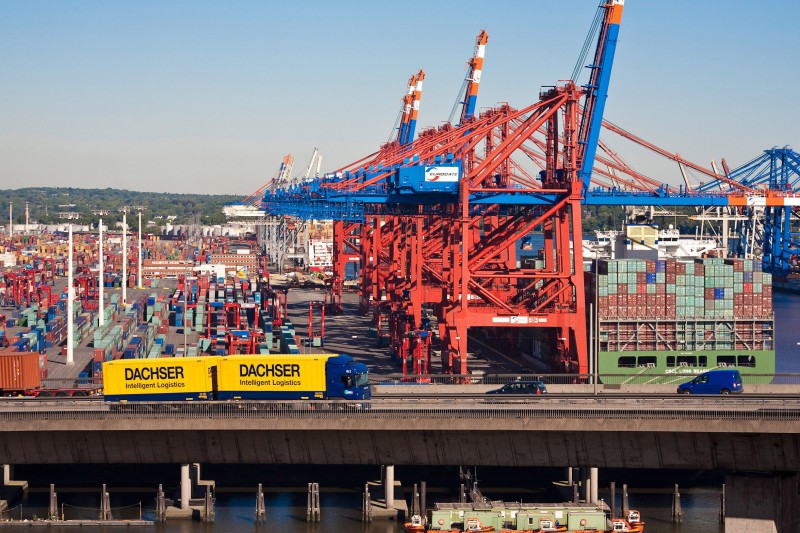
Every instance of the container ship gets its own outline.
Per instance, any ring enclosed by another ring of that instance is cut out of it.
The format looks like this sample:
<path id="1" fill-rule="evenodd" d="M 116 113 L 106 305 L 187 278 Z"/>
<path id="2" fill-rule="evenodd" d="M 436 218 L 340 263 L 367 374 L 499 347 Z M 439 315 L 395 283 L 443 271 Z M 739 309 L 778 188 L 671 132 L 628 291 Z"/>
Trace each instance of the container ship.
<path id="1" fill-rule="evenodd" d="M 772 275 L 761 271 L 760 260 L 707 258 L 690 261 L 642 259 L 597 260 L 592 266 L 597 270 L 586 274 L 587 309 L 592 309 L 596 333 L 597 369 L 600 374 L 643 375 L 694 374 L 721 367 L 737 367 L 743 375 L 753 375 L 749 382 L 768 381 L 775 371 L 774 316 L 772 305 Z"/>

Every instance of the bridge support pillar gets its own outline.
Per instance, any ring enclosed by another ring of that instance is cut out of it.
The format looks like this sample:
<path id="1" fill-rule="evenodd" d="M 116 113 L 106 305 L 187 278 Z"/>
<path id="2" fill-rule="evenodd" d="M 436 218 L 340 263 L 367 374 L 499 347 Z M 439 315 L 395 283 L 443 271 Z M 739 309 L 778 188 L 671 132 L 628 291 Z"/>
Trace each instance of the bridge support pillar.
<path id="1" fill-rule="evenodd" d="M 592 503 L 599 503 L 599 470 L 596 466 L 589 469 L 590 473 L 590 478 L 591 498 L 589 501 Z"/>
<path id="2" fill-rule="evenodd" d="M 386 508 L 390 509 L 394 507 L 394 489 L 395 491 L 394 482 L 394 465 L 385 465 L 385 492 Z"/>
<path id="3" fill-rule="evenodd" d="M 787 474 L 774 473 L 761 475 L 755 474 L 733 474 L 726 476 L 725 482 L 726 510 L 727 514 L 724 519 L 725 533 L 787 533 L 795 531 L 796 524 L 800 523 L 800 498 L 797 493 L 800 488 L 800 477 L 797 473 Z"/>
<path id="4" fill-rule="evenodd" d="M 22 481 L 14 480 L 13 465 L 9 464 L 3 464 L 2 467 L 3 474 L 2 475 L 2 487 L 15 487 L 21 490 L 27 490 L 28 486 L 27 481 Z"/>
<path id="5" fill-rule="evenodd" d="M 590 469 L 583 466 L 580 470 L 580 475 L 581 493 L 583 501 L 587 503 L 591 502 L 591 478 Z"/>
<path id="6" fill-rule="evenodd" d="M 190 469 L 190 464 L 183 464 L 181 467 L 180 496 L 180 509 L 188 509 L 190 504 L 192 484 L 191 486 Z"/>
<path id="7" fill-rule="evenodd" d="M 165 508 L 164 519 L 180 518 L 185 519 L 190 518 L 213 522 L 214 518 L 214 501 L 215 481 L 200 479 L 200 463 L 181 464 L 180 477 L 180 486 L 173 500 L 173 505 Z M 175 499 L 179 499 L 179 504 Z"/>
<path id="8" fill-rule="evenodd" d="M 4 511 L 10 507 L 9 502 L 10 502 L 20 496 L 23 491 L 27 490 L 29 484 L 25 481 L 17 481 L 13 480 L 13 465 L 7 464 L 0 465 L 0 470 L 2 470 L 2 484 L 0 484 L 0 512 Z"/>

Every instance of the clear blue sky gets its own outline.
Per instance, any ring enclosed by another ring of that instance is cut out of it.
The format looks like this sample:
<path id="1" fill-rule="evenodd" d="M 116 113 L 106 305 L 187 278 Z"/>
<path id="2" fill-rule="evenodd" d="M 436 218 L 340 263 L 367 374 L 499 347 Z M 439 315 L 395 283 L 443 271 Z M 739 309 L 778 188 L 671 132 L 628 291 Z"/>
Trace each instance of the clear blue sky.
<path id="1" fill-rule="evenodd" d="M 152 191 L 248 194 L 274 175 L 284 153 L 296 154 L 296 171 L 305 166 L 315 145 L 322 151 L 326 171 L 370 153 L 389 137 L 409 75 L 421 66 L 427 72 L 420 112 L 421 127 L 446 121 L 464 75 L 464 64 L 472 53 L 476 34 L 483 28 L 490 32 L 478 106 L 507 102 L 520 107 L 536 101 L 540 85 L 550 85 L 570 75 L 597 5 L 597 0 L 425 1 L 172 1 L 4 0 L 0 5 L 0 188 L 31 186 L 112 187 Z M 671 1 L 627 0 L 606 117 L 645 138 L 703 164 L 724 157 L 734 167 L 775 145 L 791 145 L 800 151 L 797 54 L 800 49 L 800 1 L 780 0 L 767 3 L 737 0 Z M 622 151 L 635 164 L 638 156 Z"/>

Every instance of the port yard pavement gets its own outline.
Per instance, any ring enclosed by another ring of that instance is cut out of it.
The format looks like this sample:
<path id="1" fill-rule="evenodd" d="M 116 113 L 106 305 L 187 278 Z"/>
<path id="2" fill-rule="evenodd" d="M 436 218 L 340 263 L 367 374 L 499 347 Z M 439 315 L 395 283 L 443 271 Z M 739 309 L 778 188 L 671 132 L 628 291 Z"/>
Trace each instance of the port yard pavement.
<path id="1" fill-rule="evenodd" d="M 376 348 L 376 339 L 368 337 L 371 317 L 360 315 L 358 307 L 358 294 L 344 293 L 342 299 L 343 314 L 332 316 L 328 314 L 325 317 L 325 347 L 311 347 L 298 344 L 301 353 L 341 353 L 353 356 L 359 361 L 366 363 L 371 373 L 384 374 L 395 373 L 401 371 L 392 359 L 388 348 Z M 316 288 L 291 288 L 288 292 L 288 314 L 300 340 L 305 339 L 308 334 L 308 312 L 309 302 L 323 301 L 324 295 L 323 290 Z M 320 330 L 320 309 L 314 309 L 314 331 L 317 335 Z M 273 286 L 280 289 L 279 281 L 272 279 Z"/>
<path id="2" fill-rule="evenodd" d="M 343 313 L 339 315 L 325 315 L 325 346 L 321 348 L 302 346 L 298 343 L 301 353 L 343 353 L 349 355 L 366 364 L 373 375 L 401 373 L 402 369 L 399 363 L 391 358 L 389 347 L 376 348 L 376 339 L 368 336 L 369 327 L 373 326 L 370 315 L 364 316 L 359 313 L 359 295 L 355 293 L 343 293 L 342 298 Z M 322 301 L 324 297 L 323 290 L 319 288 L 291 288 L 288 293 L 288 311 L 289 317 L 300 339 L 306 338 L 308 329 L 308 303 Z M 483 347 L 480 356 L 469 352 L 469 370 L 480 370 L 487 373 L 530 373 L 523 362 L 517 363 L 500 355 L 489 348 Z M 431 358 L 431 373 L 440 374 L 441 360 L 434 354 Z M 320 328 L 320 309 L 314 309 L 314 332 L 318 335 Z M 273 275 L 271 280 L 275 288 L 282 288 L 282 277 Z"/>

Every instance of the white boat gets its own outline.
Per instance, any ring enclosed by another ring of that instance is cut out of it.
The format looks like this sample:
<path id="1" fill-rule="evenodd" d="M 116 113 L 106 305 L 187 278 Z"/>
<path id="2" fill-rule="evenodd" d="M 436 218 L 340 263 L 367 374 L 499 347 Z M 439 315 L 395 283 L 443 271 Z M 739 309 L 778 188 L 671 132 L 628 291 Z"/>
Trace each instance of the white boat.
<path id="1" fill-rule="evenodd" d="M 717 246 L 714 239 L 683 236 L 671 225 L 665 229 L 660 229 L 657 225 L 649 224 L 625 224 L 622 231 L 595 231 L 596 240 L 583 240 L 583 259 L 602 259 L 644 258 L 649 256 L 655 259 L 692 259 L 711 256 L 716 253 Z"/>

